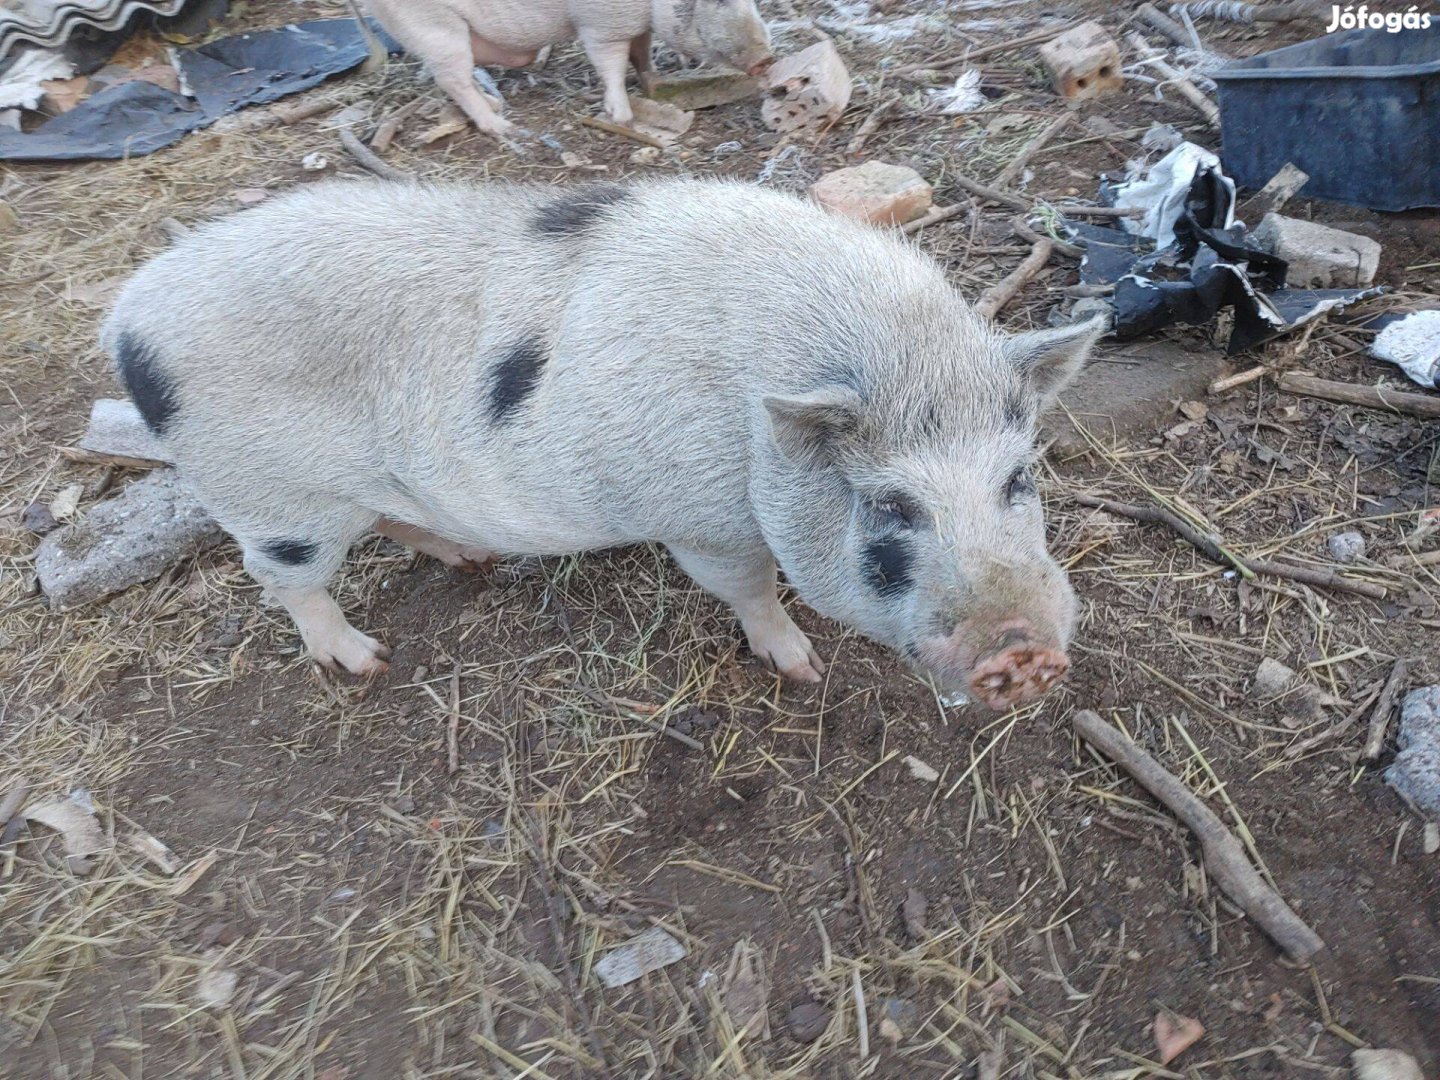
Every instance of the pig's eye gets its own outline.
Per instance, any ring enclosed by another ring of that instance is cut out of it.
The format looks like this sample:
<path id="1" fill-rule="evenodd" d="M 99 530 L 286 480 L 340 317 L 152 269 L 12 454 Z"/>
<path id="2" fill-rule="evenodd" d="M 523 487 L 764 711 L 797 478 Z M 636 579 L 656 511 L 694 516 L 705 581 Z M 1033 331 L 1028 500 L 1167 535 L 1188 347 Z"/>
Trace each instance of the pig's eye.
<path id="1" fill-rule="evenodd" d="M 901 496 L 889 495 L 873 502 L 874 512 L 886 523 L 905 528 L 912 528 L 918 518 L 918 512 L 910 502 Z"/>
<path id="2" fill-rule="evenodd" d="M 1021 466 L 1013 472 L 1007 483 L 1006 493 L 1007 501 L 1013 504 L 1034 494 L 1036 489 L 1033 477 L 1027 467 Z"/>

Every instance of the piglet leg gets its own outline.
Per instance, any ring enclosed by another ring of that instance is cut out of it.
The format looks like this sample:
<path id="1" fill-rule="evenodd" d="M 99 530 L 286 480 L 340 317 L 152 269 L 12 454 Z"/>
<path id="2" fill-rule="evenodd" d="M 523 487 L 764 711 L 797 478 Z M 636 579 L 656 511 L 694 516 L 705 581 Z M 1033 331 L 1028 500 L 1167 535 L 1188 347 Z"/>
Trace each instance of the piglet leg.
<path id="1" fill-rule="evenodd" d="M 630 57 L 631 42 L 627 40 L 609 41 L 600 41 L 581 33 L 581 40 L 586 52 L 601 80 L 604 91 L 604 105 L 607 112 L 616 123 L 629 124 L 634 117 L 625 88 L 625 79 Z"/>
<path id="2" fill-rule="evenodd" d="M 731 557 L 670 546 L 670 550 L 677 562 L 702 588 L 730 604 L 739 618 L 752 651 L 772 669 L 797 682 L 819 683 L 824 671 L 824 665 L 808 638 L 792 621 L 778 601 L 776 568 L 773 558 L 766 549 Z"/>

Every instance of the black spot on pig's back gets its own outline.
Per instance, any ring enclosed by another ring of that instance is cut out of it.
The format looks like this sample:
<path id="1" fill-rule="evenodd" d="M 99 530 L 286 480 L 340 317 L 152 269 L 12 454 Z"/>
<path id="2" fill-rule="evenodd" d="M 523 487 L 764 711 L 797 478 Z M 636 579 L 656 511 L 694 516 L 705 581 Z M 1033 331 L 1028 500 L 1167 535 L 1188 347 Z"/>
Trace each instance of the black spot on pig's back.
<path id="1" fill-rule="evenodd" d="M 542 338 L 532 334 L 515 343 L 502 356 L 492 371 L 488 399 L 488 411 L 492 422 L 499 424 L 509 420 L 534 391 L 539 382 L 549 353 Z"/>
<path id="2" fill-rule="evenodd" d="M 905 593 L 913 587 L 912 569 L 913 565 L 913 553 L 908 543 L 902 537 L 890 537 L 874 540 L 866 544 L 862 554 L 862 572 L 867 585 L 883 597 L 892 597 Z"/>
<path id="3" fill-rule="evenodd" d="M 178 394 L 174 383 L 164 371 L 154 348 L 132 333 L 125 333 L 119 338 L 115 356 L 121 380 L 147 426 L 156 436 L 164 435 L 178 412 Z"/>
<path id="4" fill-rule="evenodd" d="M 549 237 L 574 237 L 583 235 L 602 219 L 617 204 L 631 197 L 631 191 L 620 184 L 593 183 L 573 187 L 541 204 L 534 213 L 529 225 L 535 233 Z"/>

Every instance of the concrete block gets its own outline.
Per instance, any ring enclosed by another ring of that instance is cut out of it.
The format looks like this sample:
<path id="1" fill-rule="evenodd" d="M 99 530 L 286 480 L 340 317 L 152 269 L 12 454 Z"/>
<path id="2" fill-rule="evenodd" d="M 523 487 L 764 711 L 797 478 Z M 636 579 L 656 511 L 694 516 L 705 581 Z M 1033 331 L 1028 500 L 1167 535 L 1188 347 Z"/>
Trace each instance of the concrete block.
<path id="1" fill-rule="evenodd" d="M 798 53 L 780 59 L 771 67 L 766 78 L 766 98 L 762 105 L 762 121 L 772 130 L 783 132 L 817 129 L 837 121 L 848 105 L 852 90 L 851 76 L 832 42 L 824 39 Z"/>
<path id="2" fill-rule="evenodd" d="M 66 609 L 82 606 L 155 577 L 179 560 L 218 544 L 226 535 L 171 469 L 158 469 L 128 485 L 120 495 L 94 507 L 81 521 L 47 534 L 36 550 L 36 568 L 40 584 L 53 609 Z"/>
<path id="3" fill-rule="evenodd" d="M 1294 288 L 1353 288 L 1372 284 L 1377 268 L 1382 246 L 1370 238 L 1311 222 L 1268 212 L 1254 230 L 1253 237 L 1259 248 L 1288 261 L 1287 285 Z"/>
<path id="4" fill-rule="evenodd" d="M 1056 92 L 1069 101 L 1087 100 L 1117 91 L 1123 86 L 1120 52 L 1117 42 L 1099 23 L 1087 21 L 1039 47 L 1041 59 L 1051 74 Z"/>
<path id="5" fill-rule="evenodd" d="M 843 168 L 826 174 L 810 187 L 809 194 L 813 200 L 830 211 L 874 224 L 900 225 L 924 215 L 932 205 L 932 187 L 912 168 L 877 161 L 871 161 L 859 166 Z"/>

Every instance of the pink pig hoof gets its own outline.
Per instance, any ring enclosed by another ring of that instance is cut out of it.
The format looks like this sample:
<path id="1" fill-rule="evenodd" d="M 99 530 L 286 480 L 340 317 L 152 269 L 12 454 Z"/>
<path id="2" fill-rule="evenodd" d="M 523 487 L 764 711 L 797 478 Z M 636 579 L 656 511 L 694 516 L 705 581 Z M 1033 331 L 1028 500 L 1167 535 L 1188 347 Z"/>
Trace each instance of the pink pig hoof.
<path id="1" fill-rule="evenodd" d="M 970 679 L 969 686 L 974 696 L 995 711 L 1002 711 L 1033 700 L 1047 692 L 1068 671 L 1069 661 L 1064 652 L 1055 649 L 1019 643 L 980 661 Z"/>
<path id="2" fill-rule="evenodd" d="M 355 636 L 360 641 L 344 643 L 343 654 L 316 656 L 316 662 L 319 668 L 330 677 L 350 676 L 367 680 L 386 674 L 390 666 L 388 662 L 392 655 L 390 648 L 356 631 Z"/>

